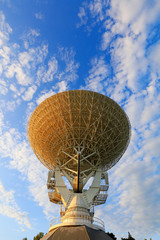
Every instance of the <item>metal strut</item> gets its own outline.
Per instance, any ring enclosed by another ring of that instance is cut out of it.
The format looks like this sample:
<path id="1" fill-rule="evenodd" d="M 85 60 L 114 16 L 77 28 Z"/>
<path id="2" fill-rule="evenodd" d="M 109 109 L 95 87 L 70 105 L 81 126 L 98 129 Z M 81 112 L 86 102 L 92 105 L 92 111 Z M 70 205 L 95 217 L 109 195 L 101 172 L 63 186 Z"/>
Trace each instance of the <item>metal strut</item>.
<path id="1" fill-rule="evenodd" d="M 78 153 L 78 160 L 77 173 L 78 180 L 77 189 L 77 193 L 80 193 L 79 184 L 80 186 L 80 153 Z"/>

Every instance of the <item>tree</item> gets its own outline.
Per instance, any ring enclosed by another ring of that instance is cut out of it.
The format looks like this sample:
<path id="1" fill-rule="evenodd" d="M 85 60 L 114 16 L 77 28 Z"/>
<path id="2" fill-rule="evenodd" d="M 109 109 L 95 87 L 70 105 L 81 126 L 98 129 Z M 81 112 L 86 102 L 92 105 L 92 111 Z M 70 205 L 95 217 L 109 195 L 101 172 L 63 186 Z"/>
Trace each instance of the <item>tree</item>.
<path id="1" fill-rule="evenodd" d="M 111 237 L 113 240 L 117 240 L 117 239 L 113 233 L 111 233 L 107 232 L 107 235 Z"/>
<path id="2" fill-rule="evenodd" d="M 26 237 L 21 240 L 27 240 L 27 237 Z"/>
<path id="3" fill-rule="evenodd" d="M 128 231 L 128 238 L 121 238 L 121 240 L 135 240 L 135 237 L 134 239 Z"/>
<path id="4" fill-rule="evenodd" d="M 44 233 L 43 232 L 39 232 L 33 239 L 34 240 L 40 240 L 44 235 Z"/>

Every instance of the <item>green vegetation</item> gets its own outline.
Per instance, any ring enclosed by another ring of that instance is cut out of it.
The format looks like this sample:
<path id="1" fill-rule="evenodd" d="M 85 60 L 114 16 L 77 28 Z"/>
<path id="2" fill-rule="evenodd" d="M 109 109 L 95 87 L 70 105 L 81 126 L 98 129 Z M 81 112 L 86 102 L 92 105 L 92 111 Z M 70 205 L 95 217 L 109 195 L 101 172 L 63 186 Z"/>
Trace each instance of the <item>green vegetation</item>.
<path id="1" fill-rule="evenodd" d="M 33 239 L 34 240 L 40 240 L 44 235 L 44 233 L 43 232 L 39 232 Z"/>
<path id="2" fill-rule="evenodd" d="M 121 240 L 135 240 L 135 237 L 134 239 L 128 231 L 128 238 L 121 238 Z"/>
<path id="3" fill-rule="evenodd" d="M 44 235 L 44 233 L 43 232 L 39 232 L 33 239 L 34 240 L 40 240 Z M 121 240 L 136 240 L 136 239 L 132 237 L 130 233 L 128 231 L 128 238 L 121 238 Z M 107 235 L 113 239 L 113 240 L 117 240 L 116 236 L 112 233 L 107 232 Z M 27 240 L 27 237 L 26 237 L 21 240 Z M 151 237 L 150 240 L 152 240 Z M 143 239 L 146 240 L 148 239 Z"/>
<path id="4" fill-rule="evenodd" d="M 106 232 L 108 233 L 106 234 L 114 240 L 118 240 L 117 239 L 113 233 Z"/>

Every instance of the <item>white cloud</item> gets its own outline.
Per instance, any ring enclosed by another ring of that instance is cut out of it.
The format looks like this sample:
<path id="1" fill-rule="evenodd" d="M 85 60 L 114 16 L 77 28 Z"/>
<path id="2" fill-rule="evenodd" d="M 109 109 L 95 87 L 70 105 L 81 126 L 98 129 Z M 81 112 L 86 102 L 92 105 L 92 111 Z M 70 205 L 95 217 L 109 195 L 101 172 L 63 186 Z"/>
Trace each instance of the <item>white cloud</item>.
<path id="1" fill-rule="evenodd" d="M 109 75 L 109 67 L 106 63 L 103 57 L 97 58 L 99 57 L 95 57 L 91 62 L 91 69 L 89 71 L 89 76 L 86 78 L 85 83 L 86 81 L 86 86 L 85 88 L 90 90 L 98 92 L 102 92 L 103 93 L 105 86 L 106 84 L 107 86 L 107 79 Z"/>
<path id="2" fill-rule="evenodd" d="M 156 54 L 157 53 L 154 60 L 149 60 L 154 58 L 154 48 L 153 50 L 153 54 L 150 54 L 150 58 L 148 60 L 146 50 L 147 44 L 147 37 L 149 36 L 151 27 L 157 18 L 160 11 L 160 6 L 159 1 L 156 1 L 151 5 L 149 1 L 129 1 L 124 0 L 119 2 L 118 0 L 109 2 L 100 0 L 95 0 L 88 3 L 83 2 L 83 6 L 90 11 L 86 17 L 92 16 L 93 22 L 101 22 L 106 30 L 102 35 L 101 48 L 102 50 L 106 50 L 109 47 L 111 47 L 111 61 L 115 75 L 114 84 L 114 88 L 112 88 L 112 92 L 111 96 L 116 100 L 122 101 L 126 98 L 123 89 L 127 87 L 134 92 L 139 90 L 143 84 L 140 79 L 148 74 L 148 66 L 153 66 L 157 65 L 157 72 L 158 70 L 158 45 Z M 116 97 L 118 93 L 119 97 Z M 119 89 L 119 92 L 116 90 Z M 149 51 L 148 47 L 147 51 Z"/>
<path id="3" fill-rule="evenodd" d="M 34 201 L 38 202 L 39 206 L 43 207 L 44 212 L 48 218 L 52 218 L 54 214 L 55 214 L 57 209 L 50 203 L 48 197 L 46 184 L 47 174 L 47 170 L 36 158 L 27 142 L 23 140 L 21 135 L 17 130 L 12 128 L 7 131 L 3 132 L 3 133 L 0 137 L 0 143 L 1 147 L 0 151 L 1 153 L 1 157 L 8 157 L 10 158 L 9 167 L 12 168 L 16 169 L 20 172 L 23 179 L 27 179 L 29 182 L 29 191 L 34 200 Z"/>
<path id="4" fill-rule="evenodd" d="M 37 38 L 37 36 L 38 38 L 40 34 L 39 30 L 34 29 L 30 29 L 30 30 L 24 33 L 22 37 L 22 38 L 24 45 L 25 49 L 27 49 L 34 44 Z"/>
<path id="5" fill-rule="evenodd" d="M 25 86 L 27 86 L 32 83 L 32 80 L 30 76 L 27 76 L 29 75 L 25 73 L 24 70 L 19 63 L 14 63 L 12 64 L 8 67 L 6 74 L 5 72 L 5 74 L 7 78 L 13 78 L 15 75 L 18 84 Z"/>
<path id="6" fill-rule="evenodd" d="M 112 174 L 110 178 L 110 193 L 111 201 L 110 203 L 112 206 L 112 200 L 114 209 L 109 210 L 110 205 L 108 207 L 106 204 L 106 215 L 105 220 L 109 223 L 108 227 L 114 229 L 114 231 L 122 232 L 123 231 L 134 233 L 136 239 L 141 239 L 144 235 L 150 236 L 155 232 L 160 234 L 159 230 L 160 210 L 159 200 L 160 193 L 158 187 L 160 183 L 160 176 L 154 173 L 158 170 L 157 169 L 153 164 L 151 160 L 153 156 L 157 153 L 152 149 L 152 157 L 150 154 L 150 161 L 140 161 L 134 158 L 127 159 L 127 161 L 122 160 L 123 162 L 121 163 L 112 170 Z M 113 221 L 109 222 L 107 220 L 113 216 Z M 117 198 L 113 200 L 115 194 Z M 141 152 L 145 151 L 144 147 Z M 132 155 L 135 154 L 133 150 Z M 138 157 L 138 153 L 136 157 Z M 116 203 L 113 202 L 116 201 Z"/>
<path id="7" fill-rule="evenodd" d="M 160 182 L 160 177 L 158 173 L 159 166 L 158 165 L 160 153 L 159 148 L 159 137 L 154 137 L 159 128 L 159 120 L 155 120 L 151 128 L 145 131 L 142 129 L 142 134 L 138 134 L 133 130 L 131 141 L 129 147 L 122 160 L 111 170 L 109 172 L 110 185 L 108 201 L 106 205 L 103 209 L 99 208 L 98 213 L 99 217 L 105 220 L 107 230 L 114 232 L 118 238 L 123 237 L 124 232 L 131 232 L 135 239 L 141 239 L 145 237 L 148 238 L 154 235 L 154 233 L 160 234 L 159 228 L 160 212 L 159 198 L 160 196 L 159 186 Z M 144 140 L 142 140 L 143 133 L 147 133 Z"/>
<path id="8" fill-rule="evenodd" d="M 48 64 L 48 68 L 46 72 L 45 71 L 44 76 L 42 80 L 43 82 L 47 82 L 52 81 L 54 76 L 57 71 L 58 67 L 58 63 L 55 57 L 53 57 L 49 60 Z"/>
<path id="9" fill-rule="evenodd" d="M 2 11 L 0 11 L 0 46 L 1 46 L 9 40 L 9 35 L 11 34 L 12 30 L 12 29 L 9 25 L 7 22 L 6 24 L 5 17 Z"/>
<path id="10" fill-rule="evenodd" d="M 93 27 L 96 22 L 105 20 L 105 18 L 107 15 L 106 7 L 109 6 L 109 1 L 107 0 L 95 0 L 91 1 L 86 1 L 82 2 L 82 6 L 79 9 L 78 18 L 79 16 L 80 22 L 77 26 L 79 27 L 83 25 L 85 25 L 89 22 L 88 20 L 91 16 L 93 23 L 91 23 L 91 27 L 92 25 Z M 87 25 L 86 27 L 89 29 L 90 29 Z"/>
<path id="11" fill-rule="evenodd" d="M 0 92 L 2 95 L 6 95 L 8 91 L 7 85 L 5 81 L 2 79 L 0 79 Z"/>
<path id="12" fill-rule="evenodd" d="M 125 23 L 127 24 L 134 21 L 135 19 L 141 15 L 144 8 L 144 4 L 146 4 L 146 1 L 142 0 L 143 1 L 134 0 L 136 1 L 129 1 L 124 0 L 120 2 L 116 0 L 115 1 L 111 1 L 111 10 L 109 11 L 111 16 L 112 17 L 123 23 Z"/>
<path id="13" fill-rule="evenodd" d="M 2 74 L 3 70 L 1 63 L 0 66 L 0 76 Z"/>
<path id="14" fill-rule="evenodd" d="M 26 50 L 28 51 L 23 51 L 19 53 L 18 57 L 18 61 L 22 67 L 27 68 L 31 70 L 31 69 L 35 69 L 37 65 L 38 65 L 43 62 L 45 57 L 47 56 L 48 52 L 48 46 L 46 44 L 42 44 L 42 45 L 35 47 L 33 47 Z"/>
<path id="15" fill-rule="evenodd" d="M 10 61 L 10 48 L 4 45 L 5 46 L 2 46 L 0 50 L 1 64 L 1 74 L 2 72 L 4 67 L 8 65 Z"/>
<path id="16" fill-rule="evenodd" d="M 75 60 L 75 51 L 74 53 L 73 49 L 69 49 L 61 47 L 60 49 L 59 47 L 59 53 L 57 58 L 54 56 L 51 57 L 48 62 L 48 67 L 45 66 L 47 65 L 42 64 L 38 67 L 36 75 L 37 75 L 36 79 L 36 83 L 39 85 L 43 82 L 45 83 L 53 81 L 55 83 L 53 87 L 55 89 L 60 87 L 62 90 L 62 83 L 63 85 L 63 89 L 66 89 L 68 84 L 69 83 L 75 81 L 78 77 L 77 73 L 79 66 L 79 65 Z M 62 65 L 64 67 L 59 67 Z M 57 81 L 58 79 L 58 83 Z"/>
<path id="17" fill-rule="evenodd" d="M 48 59 L 45 64 L 45 60 L 48 54 L 48 47 L 45 43 L 35 47 L 35 42 L 40 33 L 34 29 L 30 29 L 21 37 L 24 43 L 24 47 L 20 45 L 13 43 L 7 42 L 9 39 L 9 34 L 11 30 L 6 33 L 8 37 L 6 42 L 2 46 L 0 50 L 1 62 L 0 69 L 1 79 L 6 79 L 7 85 L 1 84 L 1 94 L 10 94 L 16 101 L 20 101 L 22 97 L 22 99 L 26 101 L 30 101 L 32 99 L 33 95 L 38 89 L 42 83 L 54 82 L 54 88 L 58 91 L 62 91 L 67 89 L 69 82 L 76 80 L 78 76 L 77 71 L 80 65 L 74 61 L 75 53 L 72 49 L 62 48 L 57 55 L 57 57 L 53 56 Z M 12 109 L 12 105 L 14 110 L 17 103 L 10 100 L 6 109 Z M 4 26 L 9 29 L 3 14 L 1 14 L 2 20 L 2 31 Z M 60 68 L 60 64 L 62 67 Z M 13 93 L 12 95 L 9 93 Z"/>
<path id="18" fill-rule="evenodd" d="M 86 24 L 87 22 L 87 18 L 86 9 L 84 7 L 80 7 L 79 10 L 78 17 L 80 18 L 80 22 L 77 24 L 77 27 L 79 27 Z"/>
<path id="19" fill-rule="evenodd" d="M 160 6 L 160 2 L 157 0 L 153 2 L 155 3 L 153 4 L 151 4 L 150 1 L 145 1 L 141 2 L 144 4 L 141 7 L 141 11 L 137 17 L 138 18 L 134 21 L 133 22 L 131 26 L 132 30 L 136 33 L 134 34 L 139 34 L 140 32 L 145 33 L 145 32 L 149 32 L 152 25 L 158 19 L 159 21 Z M 139 3 L 137 6 L 139 7 Z"/>
<path id="20" fill-rule="evenodd" d="M 1 214 L 10 218 L 14 218 L 18 223 L 19 224 L 24 226 L 30 229 L 31 227 L 31 225 L 29 221 L 28 216 L 26 212 L 22 212 L 21 210 L 16 203 L 14 195 L 15 194 L 13 190 L 11 190 L 7 191 L 2 184 L 2 182 L 0 182 L 0 214 Z"/>
<path id="21" fill-rule="evenodd" d="M 15 74 L 18 84 L 25 86 L 29 86 L 27 85 L 31 84 L 32 80 L 30 76 L 27 76 L 27 75 L 18 63 L 17 65 L 15 65 L 13 66 L 15 73 Z"/>
<path id="22" fill-rule="evenodd" d="M 58 83 L 59 88 L 59 92 L 62 92 L 67 90 L 67 82 L 63 81 L 62 81 Z"/>
<path id="23" fill-rule="evenodd" d="M 55 94 L 56 93 L 52 90 L 48 91 L 42 91 L 40 95 L 40 96 L 36 101 L 38 105 L 47 98 Z"/>
<path id="24" fill-rule="evenodd" d="M 13 43 L 13 44 L 9 42 L 9 34 L 11 30 L 9 26 L 5 21 L 5 18 L 1 11 L 0 17 L 3 19 L 0 25 L 0 29 L 7 37 L 3 43 L 0 50 L 1 65 L 0 66 L 1 81 L 0 86 L 1 90 L 1 94 L 6 95 L 11 93 L 10 90 L 14 93 L 13 97 L 16 99 L 20 97 L 27 101 L 31 100 L 35 91 L 37 86 L 33 85 L 28 88 L 29 85 L 34 81 L 35 73 L 39 65 L 43 62 L 46 57 L 48 53 L 48 46 L 44 44 L 40 45 L 42 46 L 30 47 L 31 42 L 33 44 L 35 38 L 39 36 L 39 33 L 35 30 L 32 29 L 23 36 L 24 41 L 28 41 L 28 47 L 27 51 L 24 51 L 23 47 L 17 44 Z M 7 103 L 8 105 L 7 110 L 12 109 L 11 105 L 17 106 L 15 101 L 15 104 L 12 100 Z M 49 68 L 47 74 L 52 73 L 53 69 L 49 61 Z M 23 96 L 21 95 L 25 92 Z M 5 83 L 4 80 L 2 80 L 5 79 Z"/>
<path id="25" fill-rule="evenodd" d="M 33 56 L 34 55 L 30 54 L 31 50 L 30 48 L 28 52 L 24 51 L 26 52 L 21 52 L 19 55 L 19 61 L 22 66 L 28 67 L 30 62 L 34 61 L 33 60 Z"/>
<path id="26" fill-rule="evenodd" d="M 52 57 L 48 62 L 48 69 L 46 69 L 46 67 L 44 65 L 40 66 L 37 72 L 37 81 L 38 83 L 43 82 L 49 82 L 54 80 L 53 78 L 56 73 L 57 73 L 58 67 L 58 62 L 56 58 L 54 57 Z"/>
<path id="27" fill-rule="evenodd" d="M 26 51 L 21 51 L 18 49 L 19 54 L 17 54 L 14 57 L 10 64 L 8 63 L 5 70 L 5 77 L 9 78 L 10 79 L 16 78 L 18 84 L 26 87 L 30 84 L 32 83 L 35 73 L 33 73 L 43 61 L 46 57 L 48 52 L 48 48 L 47 45 L 42 44 L 44 45 L 33 48 L 30 48 Z M 48 64 L 48 71 L 45 73 L 45 77 L 49 79 L 47 80 L 51 80 L 51 76 L 52 77 L 55 70 L 53 64 L 54 64 L 52 60 L 50 60 Z M 42 72 L 41 75 L 43 75 Z"/>
<path id="28" fill-rule="evenodd" d="M 79 66 L 79 62 L 78 64 L 75 60 L 75 52 L 71 47 L 70 49 L 61 47 L 60 49 L 59 47 L 59 54 L 60 60 L 64 62 L 65 64 L 65 65 L 64 69 L 60 69 L 59 73 L 58 71 L 56 78 L 57 77 L 59 81 L 71 82 L 75 81 L 78 77 L 77 73 Z"/>
<path id="29" fill-rule="evenodd" d="M 20 99 L 15 100 L 17 101 L 14 100 L 8 101 L 5 103 L 6 109 L 4 109 L 12 112 L 14 112 L 17 106 L 21 103 Z"/>
<path id="30" fill-rule="evenodd" d="M 158 72 L 158 44 L 152 48 L 152 46 L 147 48 L 147 38 L 149 37 L 151 26 L 157 17 L 160 10 L 160 6 L 157 0 L 152 6 L 149 2 L 143 1 L 132 1 L 126 2 L 125 0 L 120 2 L 118 1 L 111 1 L 111 7 L 108 12 L 115 24 L 111 24 L 109 30 L 113 37 L 118 35 L 119 37 L 112 44 L 111 58 L 114 65 L 114 71 L 116 74 L 117 84 L 115 85 L 115 89 L 122 85 L 123 88 L 127 86 L 132 92 L 136 92 L 143 87 L 144 84 L 141 79 L 151 73 L 156 69 Z M 109 45 L 108 44 L 108 39 L 103 39 L 101 47 L 105 49 L 105 44 Z M 117 93 L 113 93 L 113 97 L 115 98 Z M 148 72 L 149 68 L 152 69 L 150 73 Z M 147 58 L 148 53 L 150 53 L 150 57 Z M 153 56 L 155 53 L 155 60 L 153 60 Z M 156 48 L 156 53 L 154 52 Z M 107 35 L 108 29 L 106 33 Z"/>
<path id="31" fill-rule="evenodd" d="M 4 116 L 2 112 L 0 110 L 0 135 L 2 132 L 3 127 L 4 125 L 4 121 L 3 123 L 4 119 Z"/>
<path id="32" fill-rule="evenodd" d="M 104 10 L 104 6 L 108 5 L 108 1 L 106 0 L 102 1 L 104 0 L 92 0 L 94 1 L 90 1 L 89 5 L 89 9 L 93 18 L 97 18 L 100 22 L 101 21 L 103 20 L 105 16 L 105 12 L 102 10 Z"/>
<path id="33" fill-rule="evenodd" d="M 149 57 L 150 63 L 151 68 L 153 72 L 157 75 L 157 78 L 160 77 L 160 41 L 158 41 L 155 45 L 151 46 L 150 51 Z"/>
<path id="34" fill-rule="evenodd" d="M 147 154 L 149 155 L 147 156 L 159 157 L 160 155 L 160 147 L 159 149 L 160 143 L 160 136 L 154 136 L 151 138 L 149 138 L 149 141 L 145 140 L 144 152 Z"/>
<path id="35" fill-rule="evenodd" d="M 16 98 L 17 96 L 21 96 L 19 95 L 23 92 L 22 91 L 18 91 L 18 90 L 15 85 L 16 84 L 11 84 L 10 86 L 10 90 L 14 92 L 15 94 L 14 93 L 14 98 Z M 24 90 L 25 90 L 25 89 L 24 88 Z"/>
<path id="36" fill-rule="evenodd" d="M 126 37 L 117 39 L 115 43 L 114 42 L 114 47 L 112 53 L 112 60 L 114 65 L 114 69 L 118 83 L 119 84 L 123 83 L 124 80 L 127 83 L 124 85 L 128 86 L 129 89 L 134 92 L 138 90 L 140 84 L 142 83 L 139 80 L 141 76 L 145 75 L 147 70 L 147 64 L 148 64 L 147 60 L 145 56 L 145 52 L 144 48 L 145 48 L 143 35 L 138 37 L 139 38 L 133 39 L 132 37 L 128 36 Z"/>
<path id="37" fill-rule="evenodd" d="M 37 19 L 42 20 L 44 18 L 43 14 L 39 12 L 40 13 L 35 13 L 36 20 Z"/>
<path id="38" fill-rule="evenodd" d="M 30 86 L 26 91 L 22 97 L 24 101 L 30 101 L 33 97 L 34 93 L 36 92 L 37 88 L 34 84 L 33 86 Z"/>
<path id="39" fill-rule="evenodd" d="M 128 96 L 128 100 L 125 106 L 125 109 L 129 117 L 131 124 L 132 127 L 135 128 L 139 126 L 140 128 L 140 121 L 141 115 L 143 111 L 144 108 L 143 95 L 137 95 L 139 94 L 135 95 L 134 94 L 129 97 Z M 140 117 L 137 117 L 138 116 Z"/>
<path id="40" fill-rule="evenodd" d="M 109 46 L 112 40 L 113 35 L 112 32 L 108 31 L 107 31 L 103 34 L 102 39 L 102 41 L 101 46 L 102 50 L 106 50 Z"/>

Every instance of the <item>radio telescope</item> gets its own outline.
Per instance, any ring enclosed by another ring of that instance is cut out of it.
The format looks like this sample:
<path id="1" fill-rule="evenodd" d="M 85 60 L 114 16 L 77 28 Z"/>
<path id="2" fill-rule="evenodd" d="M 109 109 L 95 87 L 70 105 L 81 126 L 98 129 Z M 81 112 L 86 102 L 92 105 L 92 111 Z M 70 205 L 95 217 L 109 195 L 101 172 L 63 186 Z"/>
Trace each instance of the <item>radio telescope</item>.
<path id="1" fill-rule="evenodd" d="M 59 227 L 70 226 L 85 226 L 89 228 L 104 230 L 103 222 L 96 223 L 94 216 L 93 207 L 105 203 L 107 196 L 107 192 L 109 187 L 107 171 L 117 163 L 125 151 L 128 145 L 130 137 L 130 124 L 128 118 L 125 113 L 118 104 L 109 98 L 101 94 L 95 92 L 83 90 L 73 90 L 55 94 L 44 101 L 35 109 L 30 118 L 28 126 L 28 138 L 31 146 L 36 156 L 49 170 L 47 183 L 49 198 L 51 202 L 62 205 L 64 209 L 63 211 L 61 207 L 61 223 L 57 225 L 51 225 L 49 232 L 51 232 Z M 88 190 L 83 187 L 92 177 L 93 181 Z M 70 182 L 71 190 L 65 185 L 64 176 Z"/>

